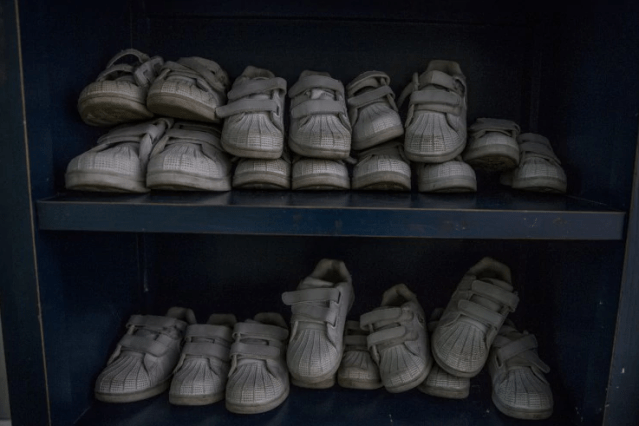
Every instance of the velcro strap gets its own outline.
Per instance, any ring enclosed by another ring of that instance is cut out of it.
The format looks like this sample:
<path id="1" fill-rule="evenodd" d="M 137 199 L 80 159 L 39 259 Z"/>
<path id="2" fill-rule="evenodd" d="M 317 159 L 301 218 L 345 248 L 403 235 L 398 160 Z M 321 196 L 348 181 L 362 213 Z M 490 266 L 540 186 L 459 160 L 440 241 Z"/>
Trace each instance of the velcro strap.
<path id="1" fill-rule="evenodd" d="M 345 345 L 350 346 L 361 346 L 366 347 L 367 345 L 367 336 L 363 335 L 347 335 L 344 337 L 344 341 Z"/>
<path id="2" fill-rule="evenodd" d="M 400 326 L 377 331 L 370 334 L 367 338 L 367 344 L 368 348 L 391 341 L 396 341 L 406 336 L 407 332 L 406 328 L 404 326 Z"/>
<path id="3" fill-rule="evenodd" d="M 471 290 L 477 294 L 508 307 L 511 312 L 515 311 L 519 301 L 519 297 L 512 292 L 503 289 L 496 285 L 484 281 L 476 280 L 471 284 Z"/>
<path id="4" fill-rule="evenodd" d="M 279 326 L 257 323 L 242 322 L 235 325 L 233 334 L 235 335 L 248 336 L 265 339 L 283 341 L 288 337 L 288 330 Z"/>
<path id="5" fill-rule="evenodd" d="M 168 328 L 175 327 L 182 330 L 186 327 L 186 322 L 170 317 L 157 316 L 149 315 L 134 315 L 130 317 L 127 323 L 127 327 L 131 326 L 161 329 L 162 328 Z"/>
<path id="6" fill-rule="evenodd" d="M 294 97 L 308 90 L 316 88 L 327 90 L 332 90 L 344 94 L 344 85 L 339 81 L 327 76 L 317 75 L 311 75 L 300 79 L 289 89 L 289 97 Z"/>
<path id="7" fill-rule="evenodd" d="M 456 93 L 434 88 L 427 88 L 422 90 L 416 91 L 411 94 L 410 105 L 415 105 L 420 109 L 445 113 L 455 113 L 462 105 L 462 97 Z"/>
<path id="8" fill-rule="evenodd" d="M 230 91 L 228 92 L 227 96 L 229 100 L 234 100 L 255 94 L 269 92 L 275 90 L 282 90 L 286 91 L 287 83 L 283 78 L 277 77 L 273 78 L 260 80 L 251 80 L 247 81 L 242 84 L 235 87 Z"/>
<path id="9" fill-rule="evenodd" d="M 251 357 L 251 358 L 268 359 L 276 358 L 280 356 L 280 349 L 274 346 L 254 344 L 248 344 L 240 342 L 234 342 L 230 349 L 230 355 L 245 355 Z"/>
<path id="10" fill-rule="evenodd" d="M 138 125 L 116 128 L 99 138 L 97 144 L 109 144 L 121 142 L 135 142 L 139 143 L 143 136 L 155 129 L 154 125 L 150 123 L 137 124 Z M 159 133 L 158 131 L 153 133 Z"/>
<path id="11" fill-rule="evenodd" d="M 347 104 L 351 107 L 359 108 L 365 105 L 367 105 L 380 99 L 386 96 L 390 95 L 394 97 L 394 93 L 389 86 L 381 86 L 373 90 L 368 91 L 356 96 L 352 97 L 347 100 Z"/>
<path id="12" fill-rule="evenodd" d="M 435 85 L 443 87 L 450 90 L 456 90 L 455 79 L 449 75 L 444 72 L 436 70 L 433 70 L 419 77 L 419 82 L 420 88 L 429 85 Z"/>
<path id="13" fill-rule="evenodd" d="M 225 85 L 220 81 L 222 80 L 215 75 L 222 72 L 221 67 L 216 62 L 208 60 L 192 58 L 180 58 L 178 63 L 196 72 L 213 88 L 218 91 L 222 92 L 226 91 Z"/>
<path id="14" fill-rule="evenodd" d="M 184 346 L 182 350 L 182 355 L 188 355 L 209 357 L 213 357 L 224 360 L 228 360 L 230 355 L 230 350 L 229 348 L 219 344 L 200 342 L 187 342 Z"/>
<path id="15" fill-rule="evenodd" d="M 203 131 L 181 129 L 177 128 L 173 128 L 166 132 L 165 135 L 172 139 L 189 140 L 198 143 L 205 142 L 213 145 L 219 140 L 219 136 L 215 134 Z"/>
<path id="16" fill-rule="evenodd" d="M 526 152 L 534 154 L 543 158 L 556 161 L 557 163 L 561 163 L 558 158 L 550 147 L 544 143 L 535 141 L 526 141 L 519 144 L 520 152 Z"/>
<path id="17" fill-rule="evenodd" d="M 361 332 L 363 330 L 361 329 L 359 321 L 353 320 L 347 320 L 345 324 L 345 328 L 346 330 L 355 331 Z"/>
<path id="18" fill-rule="evenodd" d="M 312 100 L 308 100 L 299 104 L 291 109 L 291 117 L 295 119 L 311 115 L 322 114 L 336 114 L 345 113 L 345 106 L 343 102 L 323 99 L 314 99 Z"/>
<path id="19" fill-rule="evenodd" d="M 149 60 L 149 56 L 142 52 L 138 50 L 130 48 L 131 49 L 126 49 L 121 51 L 111 58 L 106 67 L 106 68 L 110 68 L 114 64 L 121 59 L 127 56 L 135 56 L 141 64 L 142 63 Z"/>
<path id="20" fill-rule="evenodd" d="M 291 309 L 293 315 L 300 315 L 315 320 L 328 323 L 332 325 L 335 325 L 337 317 L 337 313 L 335 309 L 333 309 L 307 304 L 294 304 Z"/>
<path id="21" fill-rule="evenodd" d="M 524 352 L 537 348 L 538 344 L 536 339 L 534 335 L 528 334 L 516 340 L 511 341 L 505 345 L 497 349 L 496 353 L 499 358 L 501 362 L 505 362 L 512 358 L 521 354 Z"/>
<path id="22" fill-rule="evenodd" d="M 488 132 L 501 132 L 515 138 L 519 135 L 520 127 L 514 122 L 510 120 L 487 118 L 479 118 L 476 122 L 471 125 L 468 130 L 474 134 L 484 134 Z"/>
<path id="23" fill-rule="evenodd" d="M 189 325 L 186 330 L 185 334 L 185 338 L 191 337 L 196 338 L 220 338 L 229 341 L 233 340 L 232 336 L 233 332 L 229 327 L 207 324 L 197 324 L 193 325 Z"/>
<path id="24" fill-rule="evenodd" d="M 155 57 L 150 60 L 144 63 L 137 68 L 133 73 L 136 82 L 140 87 L 145 87 L 151 84 L 156 78 L 163 63 L 163 59 L 160 57 Z"/>
<path id="25" fill-rule="evenodd" d="M 491 326 L 498 330 L 503 323 L 505 317 L 498 313 L 476 303 L 466 300 L 460 300 L 458 303 L 458 307 L 461 313 L 469 317 Z"/>
<path id="26" fill-rule="evenodd" d="M 381 82 L 382 85 L 388 85 L 390 82 L 390 77 L 386 73 L 379 71 L 368 71 L 359 75 L 356 79 L 351 82 L 346 86 L 346 90 L 349 96 L 365 87 L 369 87 L 370 86 L 374 87 L 378 86 Z"/>
<path id="27" fill-rule="evenodd" d="M 168 347 L 164 343 L 144 337 L 129 334 L 125 334 L 119 342 L 120 346 L 125 349 L 141 353 L 149 354 L 158 357 L 162 356 L 167 351 Z"/>
<path id="28" fill-rule="evenodd" d="M 112 74 L 117 73 L 115 72 L 133 73 L 134 69 L 133 65 L 125 64 L 118 64 L 110 67 L 101 72 L 97 77 L 97 81 L 102 81 Z"/>
<path id="29" fill-rule="evenodd" d="M 340 291 L 335 288 L 316 288 L 312 289 L 306 289 L 282 293 L 282 300 L 285 305 L 292 305 L 297 303 L 325 301 L 338 302 L 340 297 Z"/>
<path id="30" fill-rule="evenodd" d="M 383 321 L 399 321 L 403 314 L 403 310 L 398 307 L 392 307 L 388 308 L 379 309 L 363 314 L 360 318 L 360 324 L 362 328 L 367 326 L 373 324 Z"/>
<path id="31" fill-rule="evenodd" d="M 216 107 L 216 115 L 221 118 L 222 118 L 241 113 L 266 112 L 278 112 L 278 105 L 273 99 L 241 99 L 220 107 Z"/>

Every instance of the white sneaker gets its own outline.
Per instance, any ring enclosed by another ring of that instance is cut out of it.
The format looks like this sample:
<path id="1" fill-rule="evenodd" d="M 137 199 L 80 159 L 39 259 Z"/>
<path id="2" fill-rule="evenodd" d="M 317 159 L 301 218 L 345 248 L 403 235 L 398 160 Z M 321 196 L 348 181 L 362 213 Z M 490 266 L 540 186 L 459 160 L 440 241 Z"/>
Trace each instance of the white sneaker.
<path id="1" fill-rule="evenodd" d="M 525 133 L 518 137 L 520 156 L 519 166 L 514 170 L 502 173 L 500 178 L 500 182 L 505 185 L 511 186 L 516 189 L 540 192 L 565 193 L 567 188 L 567 179 L 564 171 L 558 158 L 555 154 L 549 141 L 546 137 L 537 134 L 529 133 Z"/>
<path id="2" fill-rule="evenodd" d="M 404 284 L 399 284 L 390 288 L 383 294 L 381 307 L 361 316 L 360 321 L 361 327 L 369 330 L 370 334 L 367 339 L 368 348 L 374 361 L 378 364 L 383 384 L 388 391 L 395 393 L 407 391 L 416 387 L 427 377 L 433 364 L 433 359 L 430 353 L 429 343 L 423 310 L 416 297 Z"/>
<path id="3" fill-rule="evenodd" d="M 347 101 L 350 121 L 352 126 L 352 149 L 357 150 L 363 150 L 404 135 L 404 128 L 394 100 L 395 94 L 389 86 L 390 80 L 388 74 L 378 71 L 368 71 L 357 76 L 346 88 L 348 97 Z"/>
<path id="4" fill-rule="evenodd" d="M 344 161 L 340 160 L 333 160 L 310 158 L 302 158 L 298 157 L 293 160 L 292 181 L 292 190 L 339 190 L 350 189 L 350 181 L 348 169 Z"/>
<path id="5" fill-rule="evenodd" d="M 147 106 L 149 110 L 161 116 L 173 117 L 191 121 L 200 121 L 217 123 L 222 121 L 216 114 L 216 109 L 226 103 L 226 93 L 229 87 L 229 79 L 227 73 L 215 62 L 207 59 L 196 57 L 180 58 L 177 62 L 168 61 L 164 64 L 159 75 L 150 88 L 147 99 Z"/>
<path id="6" fill-rule="evenodd" d="M 410 96 L 408 112 L 405 128 L 405 151 L 408 158 L 414 162 L 440 163 L 450 160 L 461 154 L 466 144 L 467 128 L 466 130 L 467 94 L 466 80 L 458 63 L 452 61 L 434 60 L 429 63 L 425 72 L 419 76 L 415 73 L 411 82 L 402 93 L 399 99 L 400 106 Z"/>
<path id="7" fill-rule="evenodd" d="M 218 128 L 208 124 L 192 122 L 177 122 L 153 148 L 147 169 L 147 187 L 154 189 L 175 190 L 192 190 L 227 191 L 231 189 L 231 172 L 232 166 L 230 158 L 223 150 L 220 144 L 220 132 Z"/>
<path id="8" fill-rule="evenodd" d="M 514 169 L 519 163 L 519 147 L 517 142 L 517 138 L 520 132 L 519 126 L 514 122 L 509 120 L 485 118 L 479 118 L 469 129 L 469 142 L 463 154 L 463 160 L 475 168 L 490 171 L 500 171 Z"/>
<path id="9" fill-rule="evenodd" d="M 273 160 L 263 159 L 241 158 L 236 167 L 233 179 L 233 188 L 246 189 L 251 189 L 282 190 L 291 188 L 291 159 L 287 149 L 284 149 L 281 157 Z"/>
<path id="10" fill-rule="evenodd" d="M 377 389 L 383 386 L 377 365 L 372 359 L 367 347 L 367 336 L 369 333 L 361 328 L 359 321 L 346 321 L 344 341 L 345 348 L 338 372 L 338 384 L 342 387 L 356 389 Z"/>
<path id="11" fill-rule="evenodd" d="M 235 342 L 231 347 L 230 354 L 232 363 L 226 387 L 226 408 L 233 413 L 246 414 L 253 414 L 266 412 L 275 408 L 285 401 L 288 396 L 290 388 L 285 358 L 288 333 L 287 325 L 281 315 L 276 313 L 259 313 L 254 319 L 235 324 L 233 335 Z"/>
<path id="12" fill-rule="evenodd" d="M 419 192 L 436 192 L 447 193 L 470 192 L 476 192 L 477 188 L 476 176 L 474 170 L 458 156 L 453 160 L 438 164 L 417 163 L 418 188 Z"/>
<path id="13" fill-rule="evenodd" d="M 178 364 L 175 369 L 169 392 L 169 403 L 179 405 L 204 405 L 211 404 L 224 399 L 225 390 L 230 364 L 230 348 L 233 341 L 232 332 L 237 319 L 231 314 L 212 314 L 206 324 L 194 324 L 187 327 L 184 338 L 184 344 Z"/>
<path id="14" fill-rule="evenodd" d="M 222 134 L 222 145 L 227 152 L 235 156 L 245 158 L 270 159 L 278 159 L 282 154 L 284 139 L 284 125 L 283 118 L 285 97 L 287 85 L 285 80 L 264 69 L 248 66 L 235 81 L 232 89 L 228 94 L 228 104 L 217 108 L 216 113 L 218 117 L 225 119 Z"/>
<path id="15" fill-rule="evenodd" d="M 291 104 L 291 119 L 289 131 L 289 146 L 293 152 L 306 157 L 329 159 L 343 159 L 349 156 L 351 145 L 351 127 L 346 108 L 343 84 L 339 81 L 331 78 L 329 74 L 306 70 L 302 72 L 299 79 L 289 90 L 289 95 L 292 99 Z"/>
<path id="16" fill-rule="evenodd" d="M 403 142 L 396 140 L 375 146 L 357 154 L 358 161 L 353 170 L 352 189 L 395 191 L 409 191 L 411 187 L 411 172 L 409 160 L 405 157 L 403 149 Z"/>
<path id="17" fill-rule="evenodd" d="M 432 353 L 439 366 L 447 372 L 458 377 L 472 378 L 479 373 L 487 361 L 490 348 L 508 314 L 516 309 L 519 299 L 511 284 L 511 272 L 507 266 L 487 257 L 469 269 L 454 292 L 433 334 L 432 341 Z"/>
<path id="18" fill-rule="evenodd" d="M 95 386 L 95 396 L 99 401 L 115 403 L 121 403 L 138 401 L 152 397 L 161 393 L 168 389 L 170 385 L 172 372 L 179 360 L 183 335 L 188 324 L 196 324 L 194 313 L 189 309 L 174 307 L 168 310 L 166 316 L 136 315 L 131 316 L 127 324 L 127 332 L 119 342 L 115 350 L 109 359 L 105 368 L 97 378 Z"/>
<path id="19" fill-rule="evenodd" d="M 120 52 L 109 61 L 105 70 L 98 75 L 97 80 L 84 88 L 79 97 L 78 104 L 78 110 L 83 121 L 89 125 L 98 126 L 111 126 L 124 123 L 152 119 L 153 113 L 147 109 L 146 102 L 148 90 L 158 74 L 164 62 L 160 56 L 151 57 L 135 49 L 128 49 Z M 125 63 L 132 58 L 134 59 L 133 63 Z"/>
<path id="20" fill-rule="evenodd" d="M 104 192 L 125 192 L 142 193 L 150 191 L 146 186 L 146 172 L 150 154 L 154 145 L 173 124 L 173 119 L 161 118 L 146 123 L 122 125 L 111 130 L 105 135 L 98 139 L 97 146 L 71 160 L 67 168 L 65 176 L 65 185 L 67 189 L 74 190 Z"/>
<path id="21" fill-rule="evenodd" d="M 534 335 L 517 331 L 513 323 L 509 319 L 500 329 L 492 347 L 488 366 L 493 388 L 492 399 L 499 411 L 508 416 L 520 419 L 533 420 L 539 420 L 549 418 L 552 414 L 554 405 L 552 391 L 544 375 L 551 370 L 539 357 L 537 353 L 537 341 Z"/>
<path id="22" fill-rule="evenodd" d="M 291 334 L 287 354 L 287 362 L 293 384 L 301 387 L 314 388 L 327 388 L 333 386 L 344 350 L 344 329 L 347 315 L 354 300 L 353 287 L 351 277 L 343 262 L 336 260 L 322 259 L 311 274 L 302 280 L 295 291 L 282 293 L 282 302 L 292 307 Z"/>

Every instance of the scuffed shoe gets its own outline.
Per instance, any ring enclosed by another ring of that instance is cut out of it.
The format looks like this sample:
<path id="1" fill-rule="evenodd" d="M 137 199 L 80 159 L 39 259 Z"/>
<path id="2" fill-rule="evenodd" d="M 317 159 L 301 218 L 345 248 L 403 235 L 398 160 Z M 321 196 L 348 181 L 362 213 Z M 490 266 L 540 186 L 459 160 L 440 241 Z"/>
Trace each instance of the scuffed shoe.
<path id="1" fill-rule="evenodd" d="M 357 150 L 363 150 L 404 135 L 404 128 L 394 100 L 395 94 L 389 86 L 390 78 L 387 74 L 379 71 L 369 71 L 359 75 L 346 87 L 348 99 L 347 100 L 349 116 L 352 127 L 352 149 Z"/>
<path id="2" fill-rule="evenodd" d="M 263 159 L 254 159 L 244 158 L 240 159 L 235 170 L 233 181 L 233 188 L 246 189 L 267 189 L 276 190 L 291 189 L 291 160 L 287 149 L 284 149 L 281 157 L 273 160 Z"/>
<path id="3" fill-rule="evenodd" d="M 402 142 L 395 140 L 375 146 L 358 154 L 358 161 L 353 170 L 352 189 L 373 190 L 410 191 L 411 186 L 411 174 L 410 163 L 404 154 Z"/>
<path id="4" fill-rule="evenodd" d="M 289 131 L 289 146 L 293 152 L 306 157 L 329 159 L 343 159 L 349 156 L 351 145 L 351 127 L 346 108 L 343 84 L 339 81 L 331 78 L 329 74 L 306 70 L 302 72 L 299 79 L 289 90 L 289 95 L 292 99 L 291 104 L 291 121 Z"/>
<path id="5" fill-rule="evenodd" d="M 288 396 L 290 388 L 285 358 L 288 333 L 287 325 L 281 315 L 276 313 L 259 313 L 254 319 L 235 324 L 233 335 L 235 341 L 231 347 L 231 366 L 226 387 L 226 408 L 233 413 L 246 414 L 253 414 L 266 412 L 275 408 L 285 401 Z"/>
<path id="6" fill-rule="evenodd" d="M 109 61 L 105 70 L 98 75 L 97 80 L 84 88 L 79 97 L 78 104 L 78 110 L 83 121 L 87 124 L 94 126 L 111 126 L 124 123 L 151 119 L 154 115 L 146 106 L 147 93 L 150 86 L 157 76 L 164 62 L 160 56 L 151 57 L 135 49 L 127 49 L 120 52 Z M 133 58 L 132 64 L 125 62 Z"/>
<path id="7" fill-rule="evenodd" d="M 229 153 L 235 156 L 244 158 L 275 159 L 281 157 L 284 144 L 284 125 L 283 121 L 284 103 L 287 85 L 285 80 L 264 69 L 248 66 L 235 81 L 231 90 L 228 94 L 228 104 L 217 108 L 216 113 L 218 117 L 225 119 L 222 134 L 222 146 Z"/>
<path id="8" fill-rule="evenodd" d="M 214 403 L 224 399 L 226 383 L 230 366 L 230 348 L 233 341 L 232 332 L 237 320 L 233 314 L 212 314 L 206 324 L 189 325 L 186 330 L 184 340 L 185 341 L 178 364 L 175 369 L 169 392 L 169 403 L 179 405 L 205 405 Z"/>
<path id="9" fill-rule="evenodd" d="M 420 163 L 416 164 L 418 180 L 418 188 L 419 192 L 435 192 L 448 193 L 471 192 L 476 192 L 477 188 L 476 176 L 474 170 L 458 156 L 453 160 L 438 164 L 432 164 Z"/>
<path id="10" fill-rule="evenodd" d="M 452 61 L 434 60 L 429 63 L 425 72 L 420 75 L 414 74 L 412 81 L 402 93 L 399 99 L 400 106 L 410 96 L 407 118 L 405 128 L 405 151 L 408 158 L 414 162 L 439 163 L 450 160 L 461 154 L 466 144 L 467 128 L 466 120 L 467 106 L 467 93 L 466 80 L 458 63 Z"/>
<path id="11" fill-rule="evenodd" d="M 104 192 L 123 192 L 144 193 L 150 191 L 146 186 L 146 177 L 147 165 L 153 146 L 173 124 L 173 119 L 161 118 L 145 123 L 120 125 L 98 139 L 97 146 L 71 160 L 67 168 L 65 176 L 65 185 L 67 189 L 74 190 Z"/>
<path id="12" fill-rule="evenodd" d="M 493 388 L 492 399 L 499 411 L 508 416 L 520 419 L 533 420 L 545 419 L 551 416 L 553 411 L 553 395 L 549 384 L 543 375 L 549 373 L 550 369 L 539 357 L 537 353 L 537 340 L 533 335 L 526 332 L 520 333 L 511 321 L 507 320 L 500 330 L 491 350 L 490 358 L 488 366 Z"/>
<path id="13" fill-rule="evenodd" d="M 172 117 L 192 121 L 199 121 L 219 123 L 222 119 L 216 115 L 216 109 L 226 103 L 226 93 L 230 84 L 227 73 L 214 61 L 198 57 L 180 58 L 177 62 L 168 61 L 164 64 L 159 75 L 149 89 L 147 100 L 148 109 L 158 115 Z"/>
<path id="14" fill-rule="evenodd" d="M 348 169 L 344 161 L 340 160 L 333 160 L 310 158 L 302 158 L 298 157 L 293 160 L 292 179 L 292 190 L 339 190 L 350 189 L 350 181 Z"/>
<path id="15" fill-rule="evenodd" d="M 166 316 L 136 315 L 131 316 L 127 324 L 127 332 L 122 338 L 107 363 L 107 367 L 101 372 L 96 381 L 95 390 L 95 398 L 103 402 L 120 403 L 139 401 L 158 395 L 168 389 L 171 382 L 171 375 L 180 357 L 183 335 L 187 325 L 196 323 L 195 316 L 190 309 L 174 307 L 168 310 Z"/>
<path id="16" fill-rule="evenodd" d="M 219 129 L 211 125 L 193 122 L 177 122 L 153 148 L 147 169 L 147 186 L 152 189 L 226 191 L 231 190 L 231 173 L 232 167 L 231 160 L 221 147 Z"/>
<path id="17" fill-rule="evenodd" d="M 517 138 L 520 132 L 519 126 L 514 122 L 509 120 L 486 118 L 479 118 L 469 129 L 469 142 L 463 154 L 463 160 L 475 168 L 490 171 L 501 171 L 513 169 L 519 164 L 519 147 L 517 142 Z"/>
<path id="18" fill-rule="evenodd" d="M 452 399 L 463 399 L 468 397 L 470 389 L 470 379 L 457 377 L 450 374 L 439 367 L 435 362 L 425 381 L 418 386 L 418 390 L 426 394 L 437 397 Z M 437 308 L 431 315 L 428 325 L 429 333 L 434 331 L 443 312 L 443 308 Z"/>
<path id="19" fill-rule="evenodd" d="M 430 354 L 429 342 L 423 310 L 416 297 L 404 284 L 398 284 L 384 292 L 381 307 L 361 316 L 360 321 L 361 327 L 369 330 L 370 334 L 367 338 L 367 344 L 373 360 L 378 364 L 383 384 L 388 391 L 395 393 L 407 391 L 416 387 L 427 377 L 433 364 L 433 360 Z"/>
<path id="20" fill-rule="evenodd" d="M 549 141 L 546 137 L 536 134 L 530 133 L 526 133 L 519 136 L 517 140 L 519 144 L 520 156 L 519 166 L 514 170 L 502 173 L 499 181 L 503 184 L 517 189 L 540 192 L 565 193 L 567 188 L 567 179 L 564 171 L 558 158 L 555 154 Z"/>
<path id="21" fill-rule="evenodd" d="M 377 389 L 383 386 L 380 376 L 378 366 L 372 359 L 367 347 L 367 337 L 368 333 L 360 327 L 359 321 L 347 321 L 345 328 L 345 338 L 344 336 L 345 347 L 344 354 L 338 370 L 338 384 L 342 387 L 356 389 Z"/>
<path id="22" fill-rule="evenodd" d="M 354 299 L 352 279 L 344 263 L 338 260 L 322 259 L 311 274 L 302 280 L 295 291 L 282 293 L 282 302 L 292 307 L 291 334 L 287 354 L 287 362 L 293 384 L 301 387 L 314 388 L 327 388 L 333 386 L 344 350 L 344 330 L 346 318 Z"/>
<path id="23" fill-rule="evenodd" d="M 453 294 L 433 334 L 432 341 L 432 353 L 440 367 L 454 376 L 472 378 L 479 373 L 487 361 L 490 348 L 508 314 L 516 309 L 519 299 L 511 284 L 511 272 L 507 266 L 490 258 L 486 257 L 468 270 Z"/>

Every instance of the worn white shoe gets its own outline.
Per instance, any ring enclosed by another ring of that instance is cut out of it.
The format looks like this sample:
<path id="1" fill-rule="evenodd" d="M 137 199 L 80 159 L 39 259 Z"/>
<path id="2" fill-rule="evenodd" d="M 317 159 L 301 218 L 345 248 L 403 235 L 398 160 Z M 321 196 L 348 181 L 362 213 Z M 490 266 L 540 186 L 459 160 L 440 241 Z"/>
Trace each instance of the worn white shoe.
<path id="1" fill-rule="evenodd" d="M 292 190 L 337 190 L 350 189 L 350 181 L 348 169 L 344 161 L 340 160 L 333 160 L 310 158 L 302 158 L 298 157 L 293 159 L 292 180 Z"/>
<path id="2" fill-rule="evenodd" d="M 400 106 L 410 96 L 407 119 L 405 126 L 405 151 L 408 158 L 414 162 L 439 163 L 450 160 L 461 154 L 466 144 L 467 128 L 466 120 L 467 104 L 467 91 L 466 80 L 458 63 L 452 61 L 434 60 L 429 63 L 425 72 L 420 75 L 414 74 L 412 81 L 404 90 L 399 99 Z"/>
<path id="3" fill-rule="evenodd" d="M 432 341 L 432 353 L 439 366 L 447 372 L 455 376 L 469 378 L 476 376 L 486 363 L 491 346 L 508 314 L 516 309 L 519 299 L 511 284 L 511 272 L 507 266 L 487 257 L 469 269 L 453 294 L 433 334 Z"/>
<path id="4" fill-rule="evenodd" d="M 470 389 L 470 379 L 457 377 L 452 375 L 441 369 L 437 363 L 435 363 L 425 381 L 418 386 L 418 390 L 426 394 L 437 397 L 452 399 L 463 399 L 468 397 Z M 441 308 L 434 310 L 429 321 L 428 326 L 429 333 L 432 335 L 444 310 Z"/>
<path id="5" fill-rule="evenodd" d="M 233 341 L 232 332 L 237 319 L 231 314 L 212 314 L 206 324 L 194 324 L 187 327 L 184 338 L 184 344 L 178 364 L 175 369 L 169 392 L 169 402 L 178 405 L 204 405 L 211 404 L 224 399 L 225 390 L 230 364 L 230 348 Z"/>
<path id="6" fill-rule="evenodd" d="M 486 118 L 479 118 L 469 129 L 469 142 L 463 154 L 463 160 L 475 168 L 490 171 L 500 171 L 514 169 L 519 163 L 519 147 L 517 142 L 517 138 L 520 132 L 519 126 L 514 122 L 509 120 Z"/>
<path id="7" fill-rule="evenodd" d="M 152 119 L 153 113 L 147 109 L 146 102 L 148 90 L 158 74 L 164 62 L 162 58 L 158 56 L 151 58 L 146 54 L 134 49 L 127 49 L 120 52 L 109 61 L 105 70 L 98 75 L 97 80 L 84 88 L 79 97 L 78 104 L 78 110 L 83 121 L 89 125 L 98 126 L 111 126 L 124 123 Z"/>
<path id="8" fill-rule="evenodd" d="M 217 116 L 216 109 L 226 103 L 226 93 L 230 84 L 227 73 L 214 61 L 198 57 L 180 58 L 177 62 L 168 61 L 164 64 L 159 75 L 150 87 L 147 99 L 147 105 L 148 109 L 158 115 L 177 118 L 190 121 L 221 122 L 221 118 Z"/>
<path id="9" fill-rule="evenodd" d="M 458 156 L 454 159 L 443 163 L 437 164 L 417 163 L 418 188 L 419 192 L 439 192 L 444 193 L 467 192 L 476 192 L 477 188 L 476 176 L 474 170 Z"/>
<path id="10" fill-rule="evenodd" d="M 224 119 L 224 125 L 222 133 L 222 145 L 227 152 L 235 156 L 245 158 L 276 159 L 281 156 L 284 144 L 284 106 L 287 84 L 285 80 L 264 69 L 248 66 L 235 81 L 231 90 L 228 94 L 228 104 L 217 108 L 216 112 L 217 116 Z"/>
<path id="11" fill-rule="evenodd" d="M 347 93 L 347 100 L 349 116 L 352 127 L 352 149 L 357 150 L 363 150 L 404 135 L 404 127 L 394 100 L 395 94 L 389 86 L 390 78 L 387 74 L 379 71 L 369 71 L 359 75 L 346 87 Z"/>
<path id="12" fill-rule="evenodd" d="M 559 159 L 555 154 L 549 141 L 546 137 L 537 134 L 529 133 L 519 135 L 518 139 L 520 154 L 520 159 L 519 166 L 514 170 L 502 173 L 500 178 L 500 182 L 505 185 L 511 186 L 516 189 L 540 192 L 565 193 L 567 188 L 567 179 Z"/>
<path id="13" fill-rule="evenodd" d="M 353 170 L 352 189 L 372 190 L 409 191 L 411 187 L 411 172 L 409 160 L 405 157 L 403 149 L 403 142 L 396 140 L 375 146 L 357 154 L 358 161 Z"/>
<path id="14" fill-rule="evenodd" d="M 370 334 L 367 338 L 367 344 L 373 360 L 378 364 L 383 384 L 388 391 L 395 393 L 407 391 L 416 387 L 427 377 L 433 364 L 433 359 L 430 353 L 429 342 L 423 310 L 416 297 L 404 284 L 398 284 L 384 292 L 381 307 L 361 316 L 360 321 L 361 327 L 369 330 Z"/>
<path id="15" fill-rule="evenodd" d="M 151 153 L 147 169 L 147 187 L 152 189 L 179 190 L 227 191 L 231 189 L 232 164 L 228 155 L 222 148 L 220 144 L 220 130 L 212 125 L 203 123 L 177 121 L 174 125 L 154 147 Z"/>
<path id="16" fill-rule="evenodd" d="M 290 390 L 289 379 L 285 358 L 288 333 L 287 325 L 281 315 L 276 313 L 260 313 L 255 316 L 254 320 L 237 323 L 234 328 L 233 336 L 235 341 L 231 347 L 230 354 L 232 363 L 226 387 L 226 408 L 233 413 L 246 414 L 262 413 L 274 409 L 287 399 Z"/>
<path id="17" fill-rule="evenodd" d="M 315 72 L 306 70 L 302 72 L 299 79 L 288 91 L 291 98 L 291 119 L 289 131 L 289 146 L 293 152 L 306 157 L 329 159 L 343 159 L 348 157 L 351 149 L 351 127 L 346 108 L 344 88 L 341 82 L 330 77 L 328 73 Z"/>
<path id="18" fill-rule="evenodd" d="M 553 397 L 551 388 L 544 375 L 551 370 L 539 357 L 537 353 L 537 341 L 533 334 L 517 331 L 513 323 L 509 319 L 500 329 L 492 347 L 488 366 L 493 388 L 492 399 L 499 411 L 508 416 L 520 419 L 533 420 L 545 419 L 551 416 L 553 411 Z"/>
<path id="19" fill-rule="evenodd" d="M 291 188 L 291 159 L 287 149 L 284 149 L 281 157 L 275 160 L 244 158 L 240 159 L 236 167 L 233 179 L 233 188 L 246 189 L 259 189 L 282 190 Z"/>
<path id="20" fill-rule="evenodd" d="M 195 316 L 190 309 L 174 307 L 168 310 L 166 316 L 136 315 L 131 316 L 127 324 L 127 332 L 119 342 L 115 350 L 109 359 L 105 368 L 97 378 L 95 386 L 95 398 L 101 401 L 115 403 L 133 402 L 149 398 L 159 394 L 168 389 L 171 382 L 172 373 L 180 357 L 183 335 L 187 325 L 196 323 Z"/>
<path id="21" fill-rule="evenodd" d="M 161 118 L 153 121 L 137 124 L 125 124 L 111 130 L 99 139 L 96 147 L 72 159 L 68 165 L 65 176 L 65 185 L 67 189 L 74 190 L 105 192 L 125 192 L 142 193 L 150 191 L 146 185 L 146 174 L 149 157 L 153 147 L 173 124 L 173 119 Z"/>
<path id="22" fill-rule="evenodd" d="M 327 388 L 333 386 L 344 350 L 344 329 L 347 315 L 353 303 L 354 295 L 351 277 L 344 263 L 338 260 L 322 259 L 311 274 L 302 280 L 295 291 L 283 293 L 282 299 L 285 304 L 291 306 L 292 311 L 291 326 L 291 334 L 287 354 L 287 363 L 294 385 L 309 388 Z"/>
<path id="23" fill-rule="evenodd" d="M 345 347 L 344 353 L 338 371 L 337 379 L 340 386 L 345 388 L 360 389 L 377 389 L 383 386 L 377 365 L 372 359 L 367 346 L 367 337 L 369 333 L 361 328 L 359 321 L 347 321 L 345 328 L 345 335 L 344 339 Z"/>

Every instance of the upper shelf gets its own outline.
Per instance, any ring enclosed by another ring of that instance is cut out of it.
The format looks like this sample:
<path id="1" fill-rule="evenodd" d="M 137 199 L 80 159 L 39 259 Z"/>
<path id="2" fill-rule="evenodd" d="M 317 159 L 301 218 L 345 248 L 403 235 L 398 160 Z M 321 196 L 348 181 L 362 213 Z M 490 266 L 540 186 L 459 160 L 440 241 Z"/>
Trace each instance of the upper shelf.
<path id="1" fill-rule="evenodd" d="M 165 192 L 142 195 L 89 194 L 81 193 L 61 195 L 37 201 L 39 228 L 43 230 L 71 230 L 90 231 L 293 235 L 445 238 L 582 240 L 620 240 L 624 238 L 625 212 L 612 210 L 593 202 L 562 196 L 507 191 L 485 192 L 470 195 L 462 194 L 429 195 L 418 193 L 312 192 L 288 192 L 233 191 L 225 193 L 206 194 L 200 193 Z"/>

